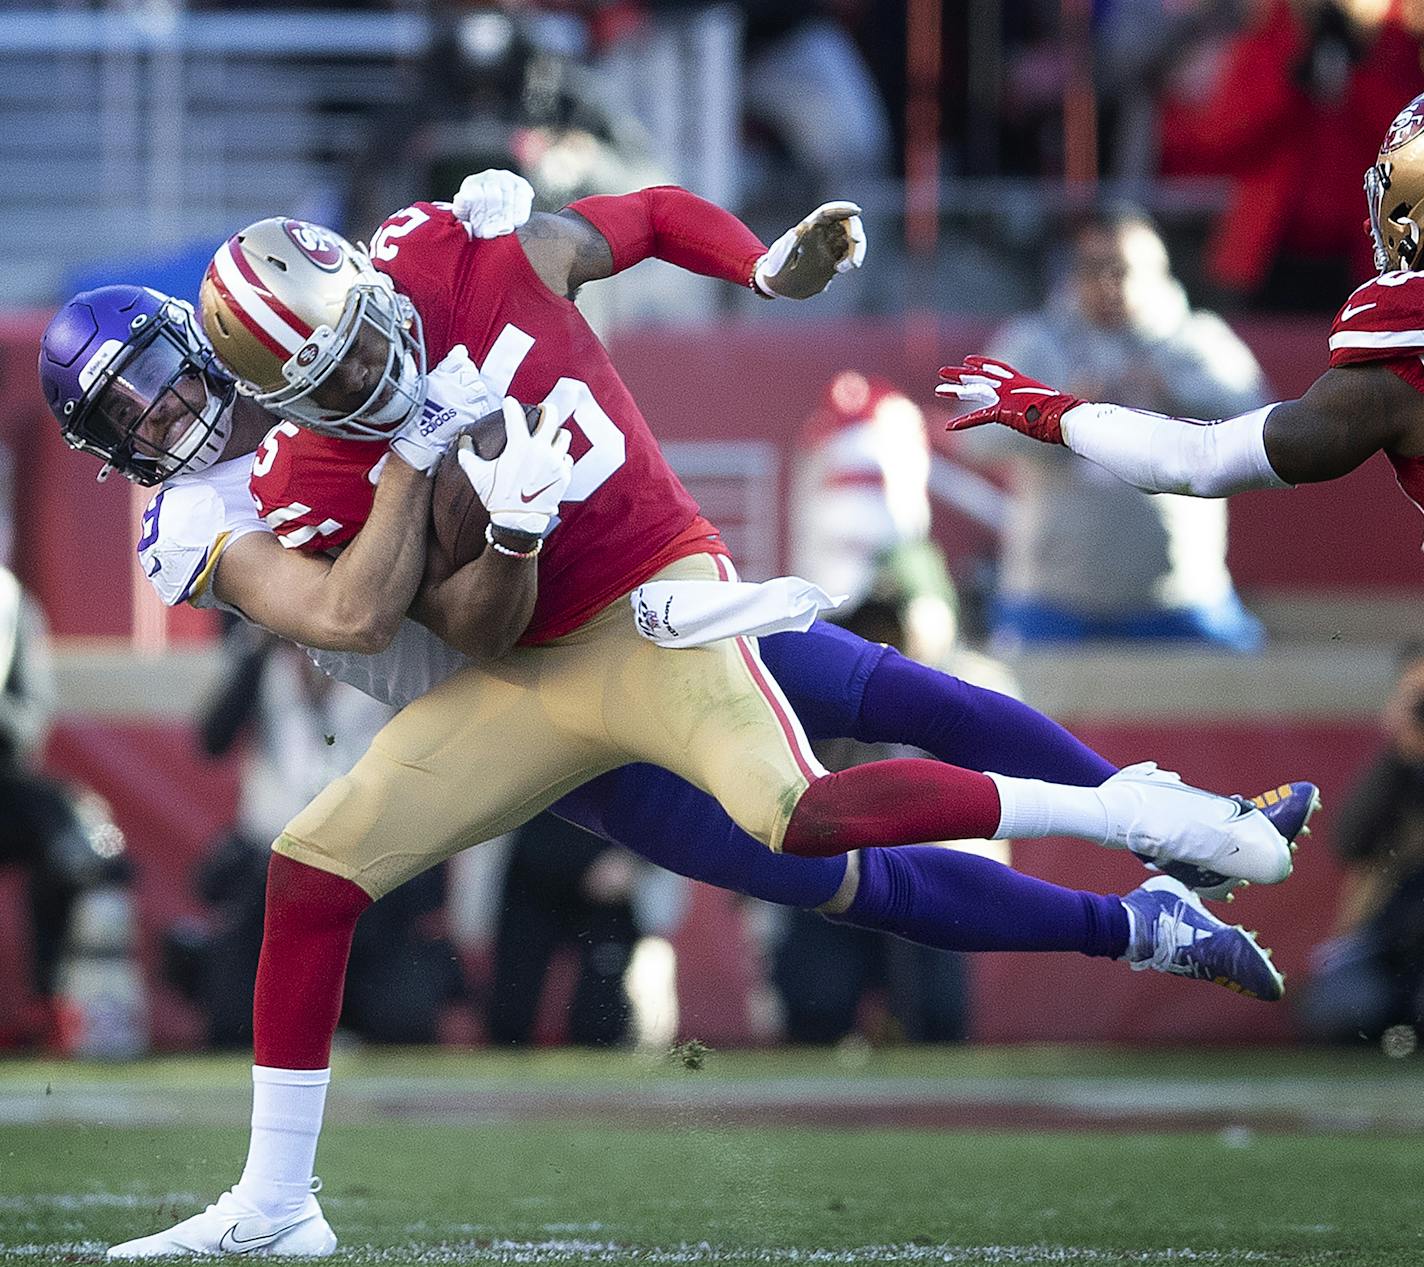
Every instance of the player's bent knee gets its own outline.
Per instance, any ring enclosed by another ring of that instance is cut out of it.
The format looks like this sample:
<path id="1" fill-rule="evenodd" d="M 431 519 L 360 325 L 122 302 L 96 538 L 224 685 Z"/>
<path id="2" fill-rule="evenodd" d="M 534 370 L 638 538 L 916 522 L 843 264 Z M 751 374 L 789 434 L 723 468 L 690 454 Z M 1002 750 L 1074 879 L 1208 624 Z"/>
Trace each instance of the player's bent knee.
<path id="1" fill-rule="evenodd" d="M 730 816 L 742 830 L 776 853 L 780 853 L 790 819 L 810 783 L 803 777 L 788 778 L 780 771 L 764 766 L 753 765 L 751 769 L 745 767 L 731 772 L 723 787 L 731 791 L 710 789 Z"/>

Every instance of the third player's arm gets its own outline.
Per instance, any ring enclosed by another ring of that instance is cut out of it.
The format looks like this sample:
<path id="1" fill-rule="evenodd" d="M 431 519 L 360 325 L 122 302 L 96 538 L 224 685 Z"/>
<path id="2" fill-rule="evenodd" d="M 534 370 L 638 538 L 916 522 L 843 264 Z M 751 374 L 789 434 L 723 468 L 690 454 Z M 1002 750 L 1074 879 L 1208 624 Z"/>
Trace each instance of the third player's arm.
<path id="1" fill-rule="evenodd" d="M 391 642 L 424 576 L 431 480 L 394 457 L 386 463 L 377 486 L 370 516 L 358 535 L 337 559 L 286 548 L 270 533 L 249 533 L 231 544 L 221 557 L 212 581 L 214 596 L 281 636 L 316 648 L 370 653 L 382 650 Z"/>
<path id="2" fill-rule="evenodd" d="M 1266 418 L 1264 436 L 1266 453 L 1275 472 L 1289 485 L 1335 479 L 1352 471 L 1378 450 L 1409 457 L 1424 451 L 1424 396 L 1383 365 L 1362 365 L 1328 369 L 1299 399 L 1277 404 Z"/>
<path id="3" fill-rule="evenodd" d="M 1424 396 L 1381 364 L 1332 368 L 1322 375 L 1301 398 L 1268 406 L 1234 418 L 1212 421 L 1172 418 L 1114 405 L 1081 403 L 1067 409 L 1061 418 L 1062 439 L 1073 450 L 1143 490 L 1217 498 L 1248 490 L 1325 481 L 1348 474 L 1378 450 L 1406 456 L 1424 451 Z"/>

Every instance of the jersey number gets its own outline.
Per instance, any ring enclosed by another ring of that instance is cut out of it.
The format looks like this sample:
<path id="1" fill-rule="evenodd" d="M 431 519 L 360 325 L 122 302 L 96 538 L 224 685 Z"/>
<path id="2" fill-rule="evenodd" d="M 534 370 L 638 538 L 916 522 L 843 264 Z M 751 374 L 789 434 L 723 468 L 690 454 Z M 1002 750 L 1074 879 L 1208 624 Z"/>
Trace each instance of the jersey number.
<path id="1" fill-rule="evenodd" d="M 542 403 L 553 411 L 558 427 L 575 421 L 590 447 L 575 460 L 572 481 L 562 500 L 566 503 L 584 501 L 595 491 L 626 461 L 626 439 L 583 381 L 561 376 Z M 500 395 L 508 394 L 512 380 L 534 344 L 534 338 L 514 325 L 506 325 L 491 347 L 479 372 Z M 394 259 L 400 250 L 399 240 L 430 220 L 429 214 L 417 207 L 410 207 L 390 217 L 374 237 L 371 250 L 372 258 L 386 263 Z M 275 432 L 269 435 L 275 452 Z M 265 473 L 254 464 L 255 474 Z"/>
<path id="2" fill-rule="evenodd" d="M 329 518 L 317 525 L 292 525 L 292 521 L 310 513 L 312 508 L 300 502 L 291 502 L 287 506 L 274 508 L 261 517 L 285 548 L 303 547 L 315 537 L 329 536 L 341 530 L 343 526 L 339 521 Z M 277 456 L 280 437 L 299 435 L 299 427 L 289 422 L 283 421 L 274 426 L 261 443 L 252 463 L 252 479 L 261 478 L 269 473 Z"/>
<path id="3" fill-rule="evenodd" d="M 255 478 L 267 475 L 271 469 L 277 455 L 279 436 L 295 436 L 299 433 L 296 424 L 284 421 L 272 428 L 261 443 L 253 461 L 252 474 Z"/>
<path id="4" fill-rule="evenodd" d="M 399 239 L 407 235 L 429 220 L 429 214 L 417 207 L 412 206 L 394 214 L 383 224 L 374 237 L 371 244 L 371 255 L 374 260 L 389 262 L 397 256 L 399 249 Z"/>
<path id="5" fill-rule="evenodd" d="M 580 502 L 586 499 L 613 475 L 626 461 L 626 438 L 594 397 L 586 381 L 561 376 L 541 403 L 552 411 L 557 425 L 561 427 L 571 420 L 577 424 L 590 447 L 575 460 L 570 486 L 562 499 L 563 503 Z M 478 369 L 488 384 L 502 395 L 508 394 L 511 382 L 536 341 L 531 336 L 510 323 L 501 331 Z"/>

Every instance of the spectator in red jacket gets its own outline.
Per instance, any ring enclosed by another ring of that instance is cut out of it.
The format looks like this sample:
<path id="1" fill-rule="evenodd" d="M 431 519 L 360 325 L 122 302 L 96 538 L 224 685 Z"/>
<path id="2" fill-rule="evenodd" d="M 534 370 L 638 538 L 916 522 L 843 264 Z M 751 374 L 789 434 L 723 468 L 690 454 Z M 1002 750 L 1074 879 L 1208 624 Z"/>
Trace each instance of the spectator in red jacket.
<path id="1" fill-rule="evenodd" d="M 1163 104 L 1162 139 L 1163 172 L 1174 175 L 1220 175 L 1234 179 L 1229 202 L 1208 244 L 1207 273 L 1221 288 L 1277 308 L 1335 306 L 1349 287 L 1373 272 L 1359 210 L 1358 174 L 1369 165 L 1400 101 L 1424 87 L 1417 34 L 1390 8 L 1382 20 L 1351 0 L 1256 0 L 1245 30 L 1228 45 L 1213 84 L 1196 100 L 1170 96 Z"/>

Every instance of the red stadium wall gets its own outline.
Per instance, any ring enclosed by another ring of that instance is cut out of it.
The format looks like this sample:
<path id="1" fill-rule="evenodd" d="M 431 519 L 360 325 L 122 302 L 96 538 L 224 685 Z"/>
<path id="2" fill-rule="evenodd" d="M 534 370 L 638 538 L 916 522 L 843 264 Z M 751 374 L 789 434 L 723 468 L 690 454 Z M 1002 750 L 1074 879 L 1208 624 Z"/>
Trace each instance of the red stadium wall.
<path id="1" fill-rule="evenodd" d="M 982 346 L 989 329 L 984 323 L 948 318 L 789 326 L 742 325 L 643 330 L 613 340 L 614 357 L 658 436 L 666 440 L 765 441 L 778 447 L 783 480 L 794 464 L 796 434 L 832 374 L 847 367 L 885 375 L 936 414 L 931 392 L 936 366 Z M 172 640 L 208 636 L 212 617 L 186 609 L 161 614 L 134 562 L 132 529 L 148 496 L 117 478 L 95 488 L 95 463 L 65 450 L 38 390 L 34 361 L 41 319 L 16 317 L 0 321 L 0 439 L 14 446 L 24 475 L 18 494 L 18 566 L 23 578 L 40 597 L 58 635 L 126 636 L 136 627 Z M 1232 505 L 1231 566 L 1243 590 L 1288 590 L 1306 582 L 1317 588 L 1379 593 L 1424 586 L 1424 520 L 1399 492 L 1387 463 L 1377 458 L 1347 480 L 1288 493 L 1259 493 L 1236 498 Z M 1256 322 L 1241 325 L 1282 397 L 1300 392 L 1324 367 L 1324 333 L 1316 323 Z M 946 512 L 937 528 L 953 556 L 989 545 L 982 528 Z"/>
<path id="2" fill-rule="evenodd" d="M 886 375 L 928 406 L 936 366 L 983 344 L 985 325 L 948 318 L 938 321 L 647 330 L 617 337 L 613 353 L 658 435 L 669 440 L 759 440 L 779 447 L 783 480 L 795 459 L 794 436 L 832 373 L 848 367 Z M 212 635 L 210 615 L 160 611 L 133 563 L 134 524 L 145 497 L 117 478 L 96 489 L 93 462 L 66 452 L 38 392 L 33 362 L 40 320 L 16 317 L 0 323 L 0 438 L 14 447 L 23 476 L 17 507 L 17 566 L 63 637 L 134 637 L 143 646 Z M 53 767 L 86 782 L 111 799 L 141 871 L 140 906 L 148 961 L 159 930 L 187 907 L 191 863 L 231 813 L 235 795 L 233 766 L 202 763 L 185 726 L 138 719 L 117 723 L 81 713 L 59 726 L 50 751 Z M 975 975 L 976 1033 L 987 1039 L 1277 1040 L 1289 1035 L 1290 1011 L 1076 957 L 982 956 Z M 1303 583 L 1363 596 L 1417 589 L 1424 579 L 1419 547 L 1424 522 L 1398 492 L 1386 465 L 1376 461 L 1348 480 L 1310 490 L 1242 497 L 1232 505 L 1232 567 L 1245 591 L 1286 591 Z M 1188 718 L 1140 727 L 1084 725 L 1080 734 L 1124 762 L 1150 753 L 1200 783 L 1253 792 L 1304 772 L 1323 783 L 1328 804 L 1342 794 L 1373 744 L 1370 719 L 1349 723 L 1263 722 L 1205 726 Z M 685 1031 L 722 1044 L 750 1039 L 746 993 L 754 976 L 735 903 L 725 894 L 702 890 L 680 941 Z M 1337 878 L 1318 835 L 1286 889 L 1250 891 L 1240 902 L 1240 917 L 1267 931 L 1287 971 L 1300 974 L 1307 950 L 1330 925 Z M 1317 325 L 1262 323 L 1243 327 L 1282 396 L 1299 392 L 1324 365 L 1323 330 Z M 1133 883 L 1138 872 L 1122 859 L 1075 843 L 1046 842 L 1017 849 L 1019 867 L 1059 882 L 1104 890 Z M 191 1040 L 191 1017 L 158 991 L 154 1030 L 164 1044 Z M 983 529 L 947 514 L 938 526 L 953 553 L 988 548 Z M 21 948 L 13 932 L 0 937 L 0 974 Z M 0 886 L 0 910 L 15 894 L 12 886 Z"/>

